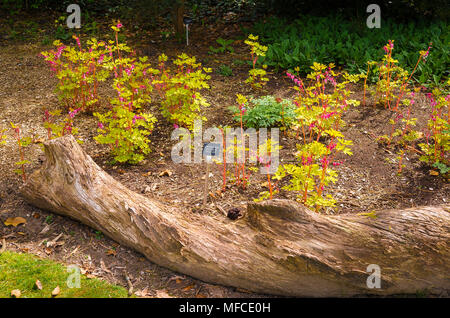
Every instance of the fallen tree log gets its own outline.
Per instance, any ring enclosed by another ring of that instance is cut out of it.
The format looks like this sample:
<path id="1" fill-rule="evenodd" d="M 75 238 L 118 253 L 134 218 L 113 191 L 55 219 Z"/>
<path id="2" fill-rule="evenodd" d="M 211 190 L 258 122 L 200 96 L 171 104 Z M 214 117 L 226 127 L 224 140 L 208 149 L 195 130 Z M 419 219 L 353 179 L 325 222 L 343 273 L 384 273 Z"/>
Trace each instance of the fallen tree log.
<path id="1" fill-rule="evenodd" d="M 101 231 L 113 239 L 140 252 L 153 262 L 167 268 L 208 282 L 237 287 L 259 293 L 294 296 L 349 296 L 365 294 L 382 294 L 413 293 L 425 289 L 435 288 L 446 291 L 450 289 L 449 265 L 450 219 L 449 206 L 420 207 L 401 210 L 378 211 L 375 218 L 353 214 L 329 216 L 317 214 L 292 201 L 284 200 L 274 200 L 262 203 L 249 203 L 246 216 L 236 221 L 229 220 L 222 215 L 208 216 L 191 213 L 150 199 L 128 189 L 105 172 L 85 153 L 71 135 L 45 142 L 46 160 L 41 168 L 32 173 L 20 191 L 27 202 L 39 208 L 70 217 Z M 372 272 L 366 271 L 369 264 L 377 264 L 381 271 L 381 288 L 368 288 L 367 281 Z"/>

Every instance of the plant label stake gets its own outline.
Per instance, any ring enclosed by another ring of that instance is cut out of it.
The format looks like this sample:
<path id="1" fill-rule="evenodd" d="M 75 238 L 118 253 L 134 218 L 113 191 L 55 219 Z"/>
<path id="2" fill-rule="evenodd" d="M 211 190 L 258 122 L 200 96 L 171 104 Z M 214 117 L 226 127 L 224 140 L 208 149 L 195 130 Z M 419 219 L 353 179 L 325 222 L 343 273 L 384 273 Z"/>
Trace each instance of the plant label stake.
<path id="1" fill-rule="evenodd" d="M 206 167 L 206 173 L 205 178 L 204 189 L 203 206 L 206 206 L 208 195 L 208 188 L 210 169 L 210 163 L 213 157 L 215 157 L 220 156 L 221 150 L 221 145 L 218 143 L 204 143 L 203 146 L 203 156 L 205 157 Z"/>
<path id="2" fill-rule="evenodd" d="M 192 24 L 193 20 L 189 17 L 184 17 L 183 20 L 183 22 L 186 28 L 186 44 L 188 47 L 189 43 L 189 25 Z"/>
<path id="3" fill-rule="evenodd" d="M 211 160 L 211 156 L 207 155 L 205 159 L 206 159 L 206 172 L 204 186 L 204 193 L 203 202 L 203 206 L 206 206 L 208 197 L 208 186 L 209 180 L 210 166 L 209 164 Z"/>

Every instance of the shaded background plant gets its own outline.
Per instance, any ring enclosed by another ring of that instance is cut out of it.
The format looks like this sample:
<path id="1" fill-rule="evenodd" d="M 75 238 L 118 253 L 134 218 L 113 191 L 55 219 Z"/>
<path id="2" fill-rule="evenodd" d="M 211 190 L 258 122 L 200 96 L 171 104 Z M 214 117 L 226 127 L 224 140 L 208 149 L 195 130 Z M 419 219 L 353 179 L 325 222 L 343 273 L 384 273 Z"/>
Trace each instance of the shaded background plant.
<path id="1" fill-rule="evenodd" d="M 444 21 L 419 19 L 405 23 L 399 23 L 392 19 L 383 19 L 383 26 L 379 29 L 369 29 L 364 24 L 358 25 L 340 14 L 326 16 L 300 15 L 294 19 L 271 17 L 257 22 L 253 28 L 244 30 L 248 33 L 257 34 L 261 42 L 268 47 L 266 55 L 261 58 L 261 62 L 278 69 L 292 69 L 298 65 L 304 75 L 309 67 L 315 62 L 326 64 L 331 62 L 343 67 L 351 73 L 355 74 L 364 72 L 367 67 L 366 62 L 370 60 L 380 60 L 383 52 L 378 49 L 383 46 L 387 38 L 393 39 L 400 49 L 392 56 L 411 73 L 417 60 L 416 52 L 423 49 L 423 45 L 433 42 L 433 54 L 425 64 L 419 67 L 413 79 L 421 83 L 430 83 L 437 84 L 447 79 L 449 75 L 449 62 L 448 57 L 450 49 L 450 30 Z M 365 17 L 360 17 L 360 21 L 365 22 Z"/>

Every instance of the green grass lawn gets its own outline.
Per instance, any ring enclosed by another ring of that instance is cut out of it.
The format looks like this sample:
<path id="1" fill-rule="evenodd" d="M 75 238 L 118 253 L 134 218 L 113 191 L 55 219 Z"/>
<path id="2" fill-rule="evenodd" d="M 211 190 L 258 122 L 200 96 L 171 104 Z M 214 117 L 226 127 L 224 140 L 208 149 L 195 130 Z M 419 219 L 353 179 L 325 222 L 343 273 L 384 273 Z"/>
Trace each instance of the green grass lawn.
<path id="1" fill-rule="evenodd" d="M 0 298 L 11 297 L 11 291 L 17 289 L 21 291 L 21 298 L 49 298 L 56 286 L 60 286 L 60 292 L 57 298 L 69 297 L 74 298 L 117 298 L 128 297 L 126 289 L 120 286 L 113 285 L 98 279 L 90 279 L 82 275 L 80 281 L 80 288 L 68 288 L 67 281 L 70 275 L 75 272 L 68 272 L 67 267 L 53 261 L 40 259 L 33 255 L 27 254 L 22 254 L 6 251 L 0 254 Z M 42 290 L 37 289 L 35 286 L 36 279 L 42 283 Z"/>

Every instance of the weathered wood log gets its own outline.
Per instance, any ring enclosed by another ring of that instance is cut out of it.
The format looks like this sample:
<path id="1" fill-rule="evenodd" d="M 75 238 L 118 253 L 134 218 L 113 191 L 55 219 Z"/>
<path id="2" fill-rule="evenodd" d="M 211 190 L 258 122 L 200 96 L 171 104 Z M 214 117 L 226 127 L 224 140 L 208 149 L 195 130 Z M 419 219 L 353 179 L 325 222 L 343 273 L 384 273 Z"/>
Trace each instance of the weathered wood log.
<path id="1" fill-rule="evenodd" d="M 198 215 L 162 204 L 129 190 L 106 173 L 85 153 L 71 135 L 45 142 L 46 160 L 41 168 L 33 173 L 20 190 L 26 201 L 37 207 L 70 217 L 101 231 L 113 239 L 140 252 L 153 262 L 170 269 L 208 282 L 237 287 L 260 293 L 293 296 L 348 296 L 366 294 L 381 294 L 414 293 L 420 290 L 435 288 L 445 291 L 450 290 L 449 263 L 450 221 L 449 206 L 420 207 L 401 210 L 378 211 L 375 218 L 352 214 L 329 216 L 317 214 L 292 201 L 274 200 L 262 203 L 250 203 L 245 217 L 234 222 L 220 215 L 214 216 Z M 381 288 L 368 289 L 366 282 L 371 272 L 366 272 L 368 264 L 377 264 L 381 270 Z"/>

